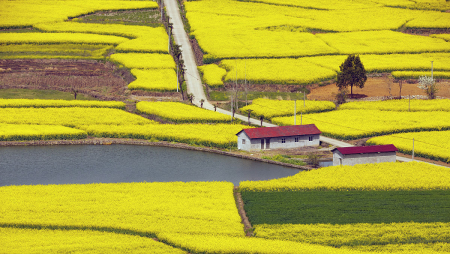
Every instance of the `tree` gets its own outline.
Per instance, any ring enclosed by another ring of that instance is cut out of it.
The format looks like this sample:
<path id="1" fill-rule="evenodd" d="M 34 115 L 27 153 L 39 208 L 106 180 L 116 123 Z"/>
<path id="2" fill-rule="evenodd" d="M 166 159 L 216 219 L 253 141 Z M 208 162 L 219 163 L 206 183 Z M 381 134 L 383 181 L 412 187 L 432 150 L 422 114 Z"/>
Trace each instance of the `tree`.
<path id="1" fill-rule="evenodd" d="M 203 107 L 203 103 L 206 101 L 203 99 L 200 100 L 201 106 L 202 109 Z"/>
<path id="2" fill-rule="evenodd" d="M 307 163 L 315 168 L 317 168 L 319 165 L 320 159 L 321 157 L 322 156 L 315 152 L 311 152 L 307 154 L 307 160 L 306 158 Z"/>
<path id="3" fill-rule="evenodd" d="M 418 87 L 424 90 L 427 95 L 429 99 L 435 99 L 438 91 L 438 89 L 437 85 L 432 77 L 425 76 L 421 76 L 418 81 L 419 83 Z"/>
<path id="4" fill-rule="evenodd" d="M 337 85 L 340 90 L 349 86 L 351 87 L 351 97 L 353 97 L 352 89 L 354 85 L 355 86 L 362 88 L 367 80 L 366 71 L 359 57 L 354 55 L 349 55 L 345 61 L 345 62 L 341 64 L 340 68 L 340 72 L 338 73 L 336 86 Z"/>

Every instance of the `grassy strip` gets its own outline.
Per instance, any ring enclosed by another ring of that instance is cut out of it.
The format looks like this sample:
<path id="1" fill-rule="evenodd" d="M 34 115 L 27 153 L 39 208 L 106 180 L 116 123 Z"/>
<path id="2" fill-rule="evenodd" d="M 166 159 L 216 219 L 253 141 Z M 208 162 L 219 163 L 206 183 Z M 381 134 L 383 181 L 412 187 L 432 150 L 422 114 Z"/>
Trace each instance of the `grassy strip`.
<path id="1" fill-rule="evenodd" d="M 47 99 L 62 100 L 70 100 L 74 99 L 74 94 L 67 92 L 63 92 L 55 90 L 46 90 L 24 89 L 0 89 L 0 98 L 5 99 L 42 99 L 49 100 Z M 77 100 L 96 100 L 95 98 L 81 94 L 77 94 Z"/>
<path id="2" fill-rule="evenodd" d="M 261 158 L 265 159 L 277 161 L 290 164 L 302 166 L 306 165 L 306 163 L 302 161 L 293 159 L 290 158 L 290 156 L 284 155 L 276 155 L 271 157 L 269 156 L 264 156 Z"/>
<path id="3" fill-rule="evenodd" d="M 321 223 L 328 224 L 375 223 L 410 222 L 450 222 L 450 190 L 416 190 L 414 191 L 298 191 L 276 192 L 252 192 L 242 191 L 242 196 L 245 203 L 245 208 L 251 224 L 283 224 L 287 223 L 298 224 L 310 224 Z"/>

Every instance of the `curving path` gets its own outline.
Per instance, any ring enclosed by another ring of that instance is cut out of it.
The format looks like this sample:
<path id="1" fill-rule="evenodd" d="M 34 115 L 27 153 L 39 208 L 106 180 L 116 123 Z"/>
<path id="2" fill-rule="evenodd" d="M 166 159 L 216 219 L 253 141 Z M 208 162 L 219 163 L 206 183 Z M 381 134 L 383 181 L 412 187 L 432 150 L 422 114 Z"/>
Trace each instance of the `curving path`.
<path id="1" fill-rule="evenodd" d="M 204 99 L 203 107 L 209 110 L 214 110 L 214 106 L 208 101 L 203 89 L 203 87 L 200 76 L 198 72 L 193 51 L 188 37 L 184 29 L 184 26 L 181 18 L 177 0 L 164 0 L 166 10 L 170 18 L 170 22 L 173 23 L 173 35 L 176 43 L 181 46 L 182 55 L 186 68 L 185 76 L 188 93 L 192 93 L 194 96 L 193 104 L 200 106 L 200 100 Z M 337 147 L 349 147 L 354 145 L 342 141 L 322 136 L 320 136 L 320 140 Z M 235 114 L 235 118 L 239 119 L 246 122 L 248 121 L 248 117 L 246 116 Z M 217 108 L 218 112 L 228 115 L 231 117 L 232 113 L 229 111 Z M 412 160 L 404 157 L 397 156 L 397 161 L 407 162 Z M 251 118 L 250 122 L 255 125 L 259 125 L 261 124 L 260 120 Z M 263 122 L 263 126 L 268 127 L 274 127 L 278 125 Z"/>

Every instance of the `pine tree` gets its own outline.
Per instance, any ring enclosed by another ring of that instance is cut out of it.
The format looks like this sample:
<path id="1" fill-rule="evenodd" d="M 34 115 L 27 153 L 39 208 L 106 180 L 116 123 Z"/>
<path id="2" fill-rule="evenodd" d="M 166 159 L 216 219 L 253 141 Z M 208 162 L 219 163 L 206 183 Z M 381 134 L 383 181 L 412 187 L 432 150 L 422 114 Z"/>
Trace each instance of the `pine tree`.
<path id="1" fill-rule="evenodd" d="M 337 77 L 337 82 L 336 84 L 339 88 L 341 90 L 349 86 L 351 87 L 351 97 L 353 97 L 352 89 L 354 85 L 355 86 L 362 88 L 367 80 L 366 71 L 361 61 L 359 56 L 349 55 L 345 61 L 345 62 L 340 65 L 340 71 Z"/>

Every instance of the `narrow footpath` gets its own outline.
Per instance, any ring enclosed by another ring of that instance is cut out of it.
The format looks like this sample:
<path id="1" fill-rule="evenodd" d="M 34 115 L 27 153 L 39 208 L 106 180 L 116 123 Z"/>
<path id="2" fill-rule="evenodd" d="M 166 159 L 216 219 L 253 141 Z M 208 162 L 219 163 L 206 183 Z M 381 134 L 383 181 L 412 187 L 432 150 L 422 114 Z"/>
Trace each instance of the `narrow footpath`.
<path id="1" fill-rule="evenodd" d="M 193 104 L 200 106 L 200 101 L 204 99 L 203 107 L 209 110 L 214 110 L 214 106 L 209 102 L 204 92 L 203 87 L 196 63 L 193 51 L 188 37 L 184 29 L 184 26 L 181 18 L 177 0 L 164 0 L 167 13 L 170 17 L 170 21 L 173 25 L 173 35 L 176 43 L 181 46 L 182 55 L 186 68 L 185 76 L 188 93 L 192 93 L 194 96 Z M 320 141 L 330 144 L 337 147 L 350 147 L 354 145 L 342 141 L 322 136 L 320 136 Z M 248 122 L 248 117 L 243 115 L 235 114 L 235 117 L 245 122 Z M 217 107 L 217 112 L 232 116 L 232 112 L 218 108 Z M 250 118 L 250 123 L 254 125 L 259 125 L 261 124 L 260 120 Z M 408 158 L 397 156 L 397 161 L 407 162 L 412 160 Z M 276 125 L 269 123 L 263 122 L 263 126 L 268 127 L 275 127 Z M 437 165 L 430 163 L 428 164 Z"/>

